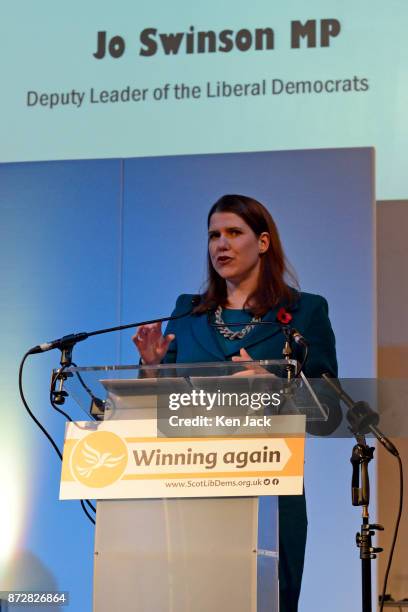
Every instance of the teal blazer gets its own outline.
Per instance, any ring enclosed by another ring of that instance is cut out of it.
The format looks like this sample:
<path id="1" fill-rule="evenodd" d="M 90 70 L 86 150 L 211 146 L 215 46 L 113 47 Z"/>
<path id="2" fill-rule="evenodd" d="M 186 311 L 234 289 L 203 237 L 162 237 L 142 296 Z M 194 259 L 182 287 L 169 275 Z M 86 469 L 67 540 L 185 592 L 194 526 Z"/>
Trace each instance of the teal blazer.
<path id="1" fill-rule="evenodd" d="M 307 293 L 300 293 L 299 298 L 294 305 L 287 309 L 293 316 L 290 326 L 297 329 L 309 343 L 309 354 L 304 370 L 307 377 L 318 378 L 326 371 L 337 378 L 337 364 L 334 335 L 328 315 L 328 304 L 324 297 Z M 210 325 L 207 314 L 196 315 L 192 314 L 188 317 L 169 322 L 165 334 L 174 333 L 176 337 L 170 346 L 164 362 L 172 362 L 185 363 L 223 361 L 230 360 L 232 356 L 238 354 L 236 349 L 228 351 L 219 339 L 219 331 Z M 242 339 L 241 347 L 246 349 L 253 359 L 281 359 L 284 342 L 281 326 L 277 323 L 276 325 L 258 325 L 246 336 Z M 172 315 L 179 315 L 192 309 L 193 295 L 183 294 L 178 298 Z M 280 306 L 269 311 L 262 319 L 266 321 L 275 322 Z"/>
<path id="2" fill-rule="evenodd" d="M 280 612 L 297 612 L 300 592 L 306 542 L 307 522 L 305 496 L 280 496 L 279 501 L 279 572 Z M 309 354 L 304 369 L 305 375 L 310 378 L 318 378 L 325 372 L 337 377 L 337 363 L 335 345 L 335 338 L 328 315 L 328 303 L 322 296 L 306 293 L 299 293 L 297 300 L 290 308 L 286 308 L 293 316 L 290 326 L 296 328 L 309 343 Z M 217 328 L 211 327 L 207 314 L 191 315 L 168 323 L 165 334 L 172 333 L 176 335 L 163 362 L 170 363 L 186 363 L 224 361 L 239 353 L 236 348 L 229 350 L 221 340 Z M 285 339 L 281 330 L 281 325 L 257 325 L 241 342 L 240 348 L 245 348 L 253 359 L 281 359 Z M 194 295 L 182 294 L 177 300 L 173 315 L 180 315 L 192 309 Z M 341 419 L 341 414 L 338 408 L 329 420 L 329 433 L 337 427 Z M 280 305 L 264 315 L 263 320 L 275 322 Z M 326 433 L 323 431 L 311 431 L 315 433 Z"/>

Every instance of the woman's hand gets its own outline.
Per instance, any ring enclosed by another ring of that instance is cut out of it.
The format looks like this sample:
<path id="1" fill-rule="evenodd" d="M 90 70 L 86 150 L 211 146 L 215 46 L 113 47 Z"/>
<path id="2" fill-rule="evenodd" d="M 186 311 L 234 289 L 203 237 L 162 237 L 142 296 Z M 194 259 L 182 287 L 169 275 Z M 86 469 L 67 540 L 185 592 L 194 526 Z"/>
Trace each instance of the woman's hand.
<path id="1" fill-rule="evenodd" d="M 149 365 L 156 365 L 160 363 L 166 354 L 170 343 L 174 340 L 175 336 L 174 334 L 170 334 L 163 336 L 161 328 L 161 323 L 154 323 L 141 326 L 137 329 L 135 335 L 131 338 L 138 350 L 144 364 Z"/>
<path id="2" fill-rule="evenodd" d="M 252 357 L 248 353 L 244 348 L 240 348 L 240 356 L 234 356 L 230 359 L 234 362 L 244 362 L 253 361 Z M 252 367 L 248 364 L 245 365 L 245 370 L 233 373 L 233 376 L 244 377 L 252 376 L 256 374 L 256 368 Z"/>
<path id="3" fill-rule="evenodd" d="M 242 371 L 233 373 L 233 376 L 238 376 L 245 377 L 259 375 L 263 376 L 268 375 L 274 377 L 276 376 L 268 371 L 268 370 L 257 364 L 253 366 L 250 364 L 246 363 L 245 366 L 246 369 Z M 231 358 L 233 362 L 246 362 L 253 361 L 252 357 L 249 354 L 244 348 L 240 348 L 240 356 L 234 356 Z"/>

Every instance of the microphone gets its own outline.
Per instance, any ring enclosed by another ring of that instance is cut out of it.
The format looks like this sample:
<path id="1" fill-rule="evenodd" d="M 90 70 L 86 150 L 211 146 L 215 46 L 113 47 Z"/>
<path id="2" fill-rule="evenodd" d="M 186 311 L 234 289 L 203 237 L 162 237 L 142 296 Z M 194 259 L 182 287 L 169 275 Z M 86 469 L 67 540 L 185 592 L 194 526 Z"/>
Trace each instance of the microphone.
<path id="1" fill-rule="evenodd" d="M 347 412 L 346 417 L 350 424 L 350 428 L 355 435 L 368 433 L 371 431 L 383 446 L 393 455 L 399 456 L 399 452 L 395 446 L 377 427 L 380 419 L 378 413 L 373 411 L 367 402 L 363 401 L 359 401 L 355 402 L 343 389 L 338 381 L 333 380 L 328 373 L 323 373 L 322 377 L 335 392 L 338 396 L 349 408 Z"/>
<path id="2" fill-rule="evenodd" d="M 66 335 L 58 339 L 40 344 L 33 347 L 28 352 L 30 355 L 48 351 L 57 348 L 61 349 L 71 344 L 73 345 L 79 342 L 88 338 L 89 334 L 85 332 L 81 332 L 79 333 Z"/>
<path id="3" fill-rule="evenodd" d="M 290 335 L 296 343 L 303 346 L 304 347 L 308 347 L 309 345 L 308 341 L 304 338 L 300 332 L 294 328 L 290 328 Z"/>
<path id="4" fill-rule="evenodd" d="M 90 332 L 84 332 L 69 334 L 57 339 L 34 346 L 26 353 L 30 355 L 40 353 L 55 349 L 64 350 L 68 348 L 72 348 L 75 344 L 92 336 L 118 331 L 149 324 L 170 321 L 183 318 L 189 316 L 197 305 L 200 303 L 201 297 L 198 293 L 191 298 L 191 307 L 187 312 L 177 315 L 138 322 L 97 330 Z"/>

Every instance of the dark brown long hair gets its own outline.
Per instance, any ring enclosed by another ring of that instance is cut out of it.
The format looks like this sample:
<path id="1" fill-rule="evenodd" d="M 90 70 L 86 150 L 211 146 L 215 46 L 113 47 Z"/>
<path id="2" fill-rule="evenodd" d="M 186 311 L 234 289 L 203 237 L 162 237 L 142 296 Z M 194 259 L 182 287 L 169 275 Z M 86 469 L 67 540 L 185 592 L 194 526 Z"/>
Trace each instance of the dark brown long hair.
<path id="1" fill-rule="evenodd" d="M 263 315 L 269 310 L 280 304 L 284 304 L 288 306 L 296 300 L 298 285 L 296 275 L 289 265 L 284 254 L 276 224 L 269 212 L 261 203 L 254 199 L 243 195 L 223 195 L 210 209 L 207 223 L 209 228 L 211 216 L 215 213 L 229 212 L 238 215 L 250 227 L 257 237 L 266 231 L 270 237 L 270 245 L 266 252 L 261 255 L 261 262 L 258 286 L 254 292 L 248 296 L 244 307 L 257 316 Z M 226 281 L 214 270 L 209 253 L 207 252 L 208 271 L 207 288 L 202 296 L 200 304 L 193 311 L 198 314 L 215 308 L 219 305 L 225 306 L 227 299 Z"/>

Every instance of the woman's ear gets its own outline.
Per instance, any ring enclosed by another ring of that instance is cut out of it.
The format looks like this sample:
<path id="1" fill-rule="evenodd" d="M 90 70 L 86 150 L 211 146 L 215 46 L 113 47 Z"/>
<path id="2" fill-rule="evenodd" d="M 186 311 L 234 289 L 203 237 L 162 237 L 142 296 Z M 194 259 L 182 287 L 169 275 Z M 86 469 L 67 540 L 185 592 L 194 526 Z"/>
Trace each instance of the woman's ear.
<path id="1" fill-rule="evenodd" d="M 259 253 L 261 254 L 265 253 L 268 249 L 270 244 L 270 237 L 268 232 L 264 232 L 262 233 L 261 233 L 258 239 L 259 245 Z"/>

